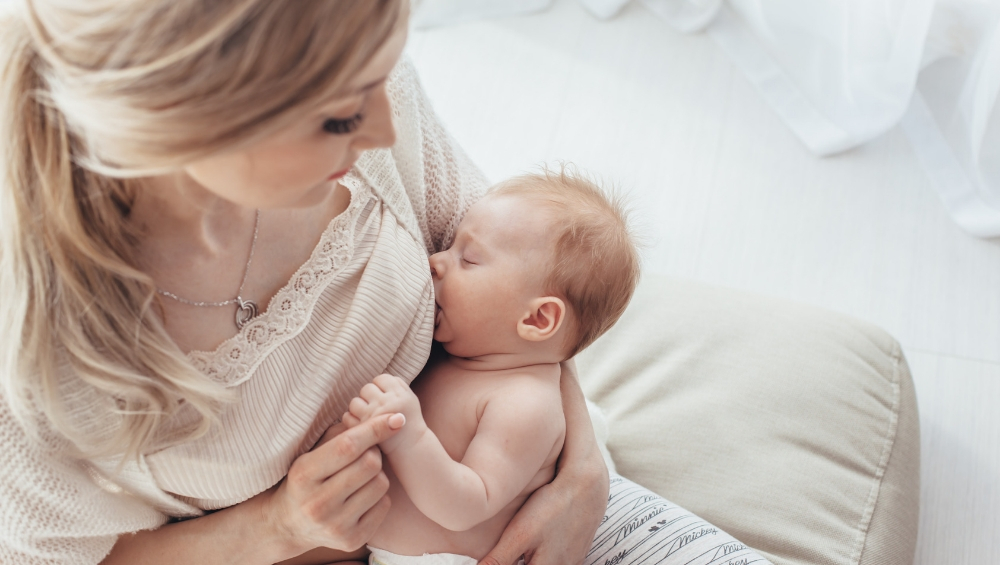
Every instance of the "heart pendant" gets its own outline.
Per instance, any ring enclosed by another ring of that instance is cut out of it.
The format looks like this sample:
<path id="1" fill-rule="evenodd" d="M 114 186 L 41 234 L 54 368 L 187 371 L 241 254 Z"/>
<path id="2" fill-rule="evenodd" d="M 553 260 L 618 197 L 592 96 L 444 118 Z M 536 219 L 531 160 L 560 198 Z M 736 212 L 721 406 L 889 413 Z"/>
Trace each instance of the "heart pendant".
<path id="1" fill-rule="evenodd" d="M 258 308 L 255 302 L 248 300 L 245 301 L 240 298 L 237 298 L 237 305 L 238 307 L 235 316 L 235 322 L 239 331 L 250 321 L 258 315 Z"/>

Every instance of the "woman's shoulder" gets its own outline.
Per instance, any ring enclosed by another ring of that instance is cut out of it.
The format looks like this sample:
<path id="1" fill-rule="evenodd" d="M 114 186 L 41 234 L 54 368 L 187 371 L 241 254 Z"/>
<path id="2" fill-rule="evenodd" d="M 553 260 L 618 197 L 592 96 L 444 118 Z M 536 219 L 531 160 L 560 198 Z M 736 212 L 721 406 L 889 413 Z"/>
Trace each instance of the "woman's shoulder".
<path id="1" fill-rule="evenodd" d="M 396 142 L 390 150 L 395 160 L 403 165 L 417 165 L 427 157 L 423 149 L 423 138 L 428 135 L 434 135 L 433 125 L 436 120 L 433 115 L 427 115 L 432 111 L 418 76 L 417 70 L 410 58 L 403 56 L 391 74 L 386 87 L 392 105 L 396 138 Z"/>
<path id="2" fill-rule="evenodd" d="M 412 59 L 408 55 L 404 54 L 400 59 L 391 73 L 389 77 L 388 84 L 390 95 L 402 93 L 409 88 L 419 88 L 420 84 L 416 67 Z"/>
<path id="3" fill-rule="evenodd" d="M 416 67 L 408 57 L 403 57 L 391 75 L 387 88 L 393 107 L 397 139 L 390 151 L 398 176 L 424 237 L 428 252 L 434 252 L 445 248 L 450 244 L 455 228 L 471 204 L 485 193 L 487 182 L 483 174 L 444 127 L 421 84 Z"/>

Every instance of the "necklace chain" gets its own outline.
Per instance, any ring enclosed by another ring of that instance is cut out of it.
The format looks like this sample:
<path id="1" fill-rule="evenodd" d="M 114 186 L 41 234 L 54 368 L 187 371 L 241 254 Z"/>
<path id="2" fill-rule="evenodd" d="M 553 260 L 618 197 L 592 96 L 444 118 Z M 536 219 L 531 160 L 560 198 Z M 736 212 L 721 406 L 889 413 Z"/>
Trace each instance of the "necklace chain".
<path id="1" fill-rule="evenodd" d="M 244 324 L 257 315 L 257 305 L 252 301 L 242 299 L 242 293 L 247 279 L 254 254 L 258 233 L 260 212 L 258 208 L 255 215 L 255 222 L 250 251 L 239 289 L 235 298 L 219 302 L 197 301 L 188 300 L 173 293 L 159 288 L 156 289 L 157 293 L 184 304 L 199 307 L 221 307 L 235 304 L 239 306 L 236 318 L 237 327 L 241 329 Z"/>

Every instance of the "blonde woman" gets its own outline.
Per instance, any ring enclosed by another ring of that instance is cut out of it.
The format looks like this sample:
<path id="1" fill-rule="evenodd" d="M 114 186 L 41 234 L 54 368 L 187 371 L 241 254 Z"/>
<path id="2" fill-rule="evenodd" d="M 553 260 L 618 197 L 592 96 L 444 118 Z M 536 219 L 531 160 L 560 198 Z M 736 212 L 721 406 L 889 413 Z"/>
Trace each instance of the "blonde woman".
<path id="1" fill-rule="evenodd" d="M 435 308 L 427 254 L 447 247 L 457 222 L 486 187 L 482 177 L 436 122 L 409 64 L 399 61 L 406 40 L 405 0 L 25 0 L 0 20 L 0 439 L 0 562 L 21 564 L 222 563 L 328 562 L 356 558 L 389 506 L 377 443 L 398 431 L 399 419 L 387 416 L 344 432 L 337 420 L 361 386 L 382 372 L 412 380 L 429 356 Z M 568 434 L 557 478 L 523 506 L 486 563 L 510 565 L 523 553 L 537 565 L 582 562 L 604 513 L 609 485 L 571 364 L 565 366 L 562 385 Z"/>

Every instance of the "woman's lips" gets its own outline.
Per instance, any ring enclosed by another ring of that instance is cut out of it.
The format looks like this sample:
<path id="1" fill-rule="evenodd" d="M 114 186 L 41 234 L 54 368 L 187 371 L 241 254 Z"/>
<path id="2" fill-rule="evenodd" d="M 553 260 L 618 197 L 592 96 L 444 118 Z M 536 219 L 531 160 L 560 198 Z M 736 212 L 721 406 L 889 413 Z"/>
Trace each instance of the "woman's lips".
<path id="1" fill-rule="evenodd" d="M 342 177 L 347 174 L 350 170 L 350 168 L 337 172 L 332 174 L 328 179 L 328 181 L 331 181 Z"/>

